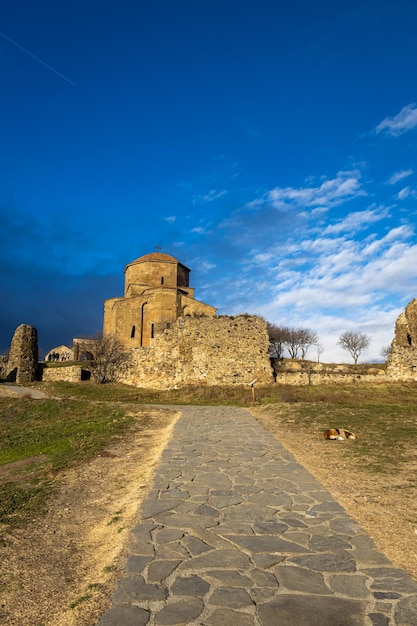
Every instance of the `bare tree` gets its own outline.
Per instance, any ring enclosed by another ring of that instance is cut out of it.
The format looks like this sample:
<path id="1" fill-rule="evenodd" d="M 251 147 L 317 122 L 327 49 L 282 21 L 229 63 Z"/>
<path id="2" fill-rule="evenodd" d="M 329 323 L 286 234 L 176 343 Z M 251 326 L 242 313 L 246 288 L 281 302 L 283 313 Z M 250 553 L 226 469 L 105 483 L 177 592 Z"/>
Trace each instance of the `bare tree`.
<path id="1" fill-rule="evenodd" d="M 299 329 L 300 339 L 300 343 L 301 357 L 303 360 L 306 356 L 307 352 L 312 345 L 317 345 L 318 339 L 318 334 L 315 332 L 308 329 Z"/>
<path id="2" fill-rule="evenodd" d="M 97 383 L 105 383 L 119 380 L 129 367 L 131 358 L 129 352 L 120 341 L 110 334 L 105 334 L 96 339 L 94 347 L 94 359 L 88 362 L 88 369 L 90 369 L 93 380 Z"/>
<path id="3" fill-rule="evenodd" d="M 267 328 L 269 336 L 270 344 L 270 354 L 271 358 L 278 359 L 282 357 L 284 349 L 284 345 L 289 329 L 283 326 L 280 326 L 267 322 Z"/>
<path id="4" fill-rule="evenodd" d="M 318 341 L 315 343 L 317 355 L 317 361 L 319 364 L 321 355 L 324 351 L 324 347 L 320 340 L 316 340 Z"/>
<path id="5" fill-rule="evenodd" d="M 305 358 L 307 352 L 310 347 L 318 341 L 318 334 L 308 329 L 298 328 L 288 328 L 284 339 L 283 344 L 287 350 L 291 358 L 297 358 L 300 352 L 301 358 Z"/>
<path id="6" fill-rule="evenodd" d="M 283 343 L 289 354 L 293 359 L 298 357 L 298 353 L 301 347 L 302 343 L 302 339 L 298 329 L 289 328 L 286 335 L 285 339 Z"/>
<path id="7" fill-rule="evenodd" d="M 386 361 L 388 360 L 391 354 L 391 345 L 387 346 L 383 346 L 380 351 L 380 356 Z"/>
<path id="8" fill-rule="evenodd" d="M 307 352 L 310 347 L 318 342 L 318 334 L 308 329 L 296 329 L 277 325 L 267 322 L 267 326 L 270 342 L 270 357 L 277 359 L 281 358 L 285 349 L 287 350 L 291 358 L 297 358 L 300 352 L 301 358 L 305 358 Z"/>
<path id="9" fill-rule="evenodd" d="M 341 335 L 337 343 L 344 350 L 348 351 L 354 360 L 356 366 L 359 357 L 362 352 L 368 348 L 371 342 L 371 338 L 367 334 L 356 331 L 347 331 Z"/>

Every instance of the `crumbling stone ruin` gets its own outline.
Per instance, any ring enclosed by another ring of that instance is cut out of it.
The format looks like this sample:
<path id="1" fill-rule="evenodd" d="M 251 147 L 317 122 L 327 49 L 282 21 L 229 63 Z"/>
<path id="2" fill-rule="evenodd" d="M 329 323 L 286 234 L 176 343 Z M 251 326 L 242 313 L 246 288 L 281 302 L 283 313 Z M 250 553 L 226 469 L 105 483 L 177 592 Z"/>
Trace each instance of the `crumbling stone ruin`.
<path id="1" fill-rule="evenodd" d="M 38 333 L 34 326 L 26 324 L 21 324 L 16 330 L 12 339 L 8 362 L 6 369 L 6 380 L 9 382 L 15 382 L 23 385 L 35 381 L 37 376 L 38 364 Z"/>
<path id="2" fill-rule="evenodd" d="M 259 384 L 273 383 L 273 375 L 269 354 L 269 340 L 265 321 L 257 316 L 240 315 L 236 316 L 212 317 L 213 316 L 192 317 L 188 316 L 180 317 L 174 325 L 156 338 L 151 346 L 134 349 L 132 353 L 133 365 L 123 381 L 134 386 L 160 389 L 188 385 L 219 385 L 248 384 L 255 380 Z"/>
<path id="3" fill-rule="evenodd" d="M 6 373 L 7 369 L 8 359 L 6 356 L 0 355 L 0 379 L 2 379 L 6 377 Z"/>
<path id="4" fill-rule="evenodd" d="M 395 336 L 391 346 L 391 350 L 387 365 L 387 375 L 398 380 L 417 380 L 417 299 L 413 299 L 406 307 L 404 312 L 400 314 L 397 320 L 395 328 Z"/>

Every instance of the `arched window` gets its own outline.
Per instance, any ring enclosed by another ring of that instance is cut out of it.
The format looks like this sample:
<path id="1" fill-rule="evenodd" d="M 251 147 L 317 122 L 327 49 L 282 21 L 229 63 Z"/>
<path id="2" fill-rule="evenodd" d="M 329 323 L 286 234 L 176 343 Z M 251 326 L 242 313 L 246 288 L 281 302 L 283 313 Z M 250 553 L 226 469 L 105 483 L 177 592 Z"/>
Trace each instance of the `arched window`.
<path id="1" fill-rule="evenodd" d="M 151 337 L 153 340 L 155 331 L 155 326 L 153 322 L 151 325 Z"/>
<path id="2" fill-rule="evenodd" d="M 135 325 L 133 325 L 131 331 L 131 338 L 134 338 L 135 336 L 135 334 L 136 330 Z"/>
<path id="3" fill-rule="evenodd" d="M 161 285 L 164 285 L 164 278 L 162 275 L 161 280 Z"/>

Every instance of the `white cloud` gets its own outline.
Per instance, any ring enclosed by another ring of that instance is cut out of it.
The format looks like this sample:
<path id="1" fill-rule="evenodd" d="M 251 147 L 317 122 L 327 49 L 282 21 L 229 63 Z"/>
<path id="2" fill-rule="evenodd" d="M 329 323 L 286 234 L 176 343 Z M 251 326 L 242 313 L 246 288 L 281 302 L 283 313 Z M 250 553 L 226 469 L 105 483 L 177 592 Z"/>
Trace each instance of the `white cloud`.
<path id="1" fill-rule="evenodd" d="M 306 226 L 295 241 L 288 240 L 282 244 L 252 250 L 245 264 L 245 280 L 239 284 L 232 301 L 236 312 L 245 310 L 261 314 L 271 322 L 297 327 L 310 328 L 318 333 L 325 350 L 320 360 L 325 361 L 350 362 L 350 356 L 337 346 L 337 339 L 344 330 L 357 329 L 372 336 L 371 348 L 363 355 L 362 360 L 380 360 L 380 349 L 391 342 L 394 334 L 395 322 L 401 310 L 399 303 L 406 303 L 415 296 L 414 289 L 417 279 L 417 266 L 414 260 L 417 256 L 417 245 L 413 240 L 414 232 L 412 226 L 407 224 L 392 227 L 387 231 L 375 232 L 363 238 L 351 234 L 352 229 L 359 229 L 364 223 L 369 224 L 376 222 L 389 213 L 387 208 L 374 207 L 363 212 L 351 213 L 339 223 L 340 228 L 322 230 L 320 237 L 316 237 L 316 229 Z M 262 278 L 266 286 L 261 294 L 255 289 L 251 275 Z M 314 358 L 313 349 L 309 357 Z"/>
<path id="2" fill-rule="evenodd" d="M 399 239 L 411 237 L 414 233 L 414 229 L 409 225 L 402 225 L 391 229 L 388 233 L 383 239 L 384 241 L 389 242 Z"/>
<path id="3" fill-rule="evenodd" d="M 225 190 L 218 191 L 213 189 L 208 192 L 208 193 L 203 195 L 195 196 L 193 200 L 193 204 L 199 204 L 208 203 L 213 201 L 223 196 L 228 192 Z"/>
<path id="4" fill-rule="evenodd" d="M 362 229 L 371 223 L 377 222 L 388 216 L 388 209 L 384 207 L 378 207 L 374 209 L 369 209 L 362 211 L 354 212 L 349 214 L 341 220 L 333 224 L 328 226 L 324 229 L 324 233 L 327 234 L 344 232 L 354 232 Z"/>
<path id="5" fill-rule="evenodd" d="M 395 173 L 387 180 L 388 184 L 393 185 L 402 180 L 408 177 L 414 173 L 412 169 L 406 169 L 408 170 L 403 170 Z"/>
<path id="6" fill-rule="evenodd" d="M 176 220 L 176 216 L 169 216 L 165 218 L 165 222 L 166 221 L 169 223 L 174 223 Z"/>
<path id="7" fill-rule="evenodd" d="M 376 128 L 376 133 L 385 132 L 393 137 L 397 137 L 404 133 L 417 127 L 417 106 L 413 103 L 408 105 L 407 105 L 395 116 L 390 118 L 388 117 L 383 120 Z"/>
<path id="8" fill-rule="evenodd" d="M 416 191 L 409 186 L 405 187 L 406 188 L 401 189 L 397 196 L 399 200 L 403 200 L 409 197 L 410 197 L 416 196 Z"/>
<path id="9" fill-rule="evenodd" d="M 285 188 L 277 187 L 271 190 L 268 195 L 268 199 L 274 207 L 279 208 L 294 206 L 299 207 L 313 207 L 323 212 L 328 208 L 336 206 L 346 201 L 356 197 L 366 195 L 365 191 L 361 189 L 360 182 L 360 173 L 357 171 L 339 171 L 335 179 L 325 180 L 317 187 L 303 187 L 299 188 L 287 187 Z"/>

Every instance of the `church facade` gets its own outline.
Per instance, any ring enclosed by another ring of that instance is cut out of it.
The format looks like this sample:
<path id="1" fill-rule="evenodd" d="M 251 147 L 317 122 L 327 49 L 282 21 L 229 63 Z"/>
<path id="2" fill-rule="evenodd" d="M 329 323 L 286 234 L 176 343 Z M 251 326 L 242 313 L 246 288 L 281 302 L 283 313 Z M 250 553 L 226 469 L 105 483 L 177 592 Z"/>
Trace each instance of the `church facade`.
<path id="1" fill-rule="evenodd" d="M 216 308 L 194 299 L 194 289 L 189 286 L 190 269 L 185 266 L 172 256 L 161 252 L 154 252 L 143 256 L 129 263 L 125 269 L 124 297 L 107 299 L 104 304 L 104 313 L 103 332 L 114 336 L 121 341 L 126 348 L 138 348 L 150 346 L 156 337 L 173 326 L 180 316 L 204 316 L 215 317 Z"/>

